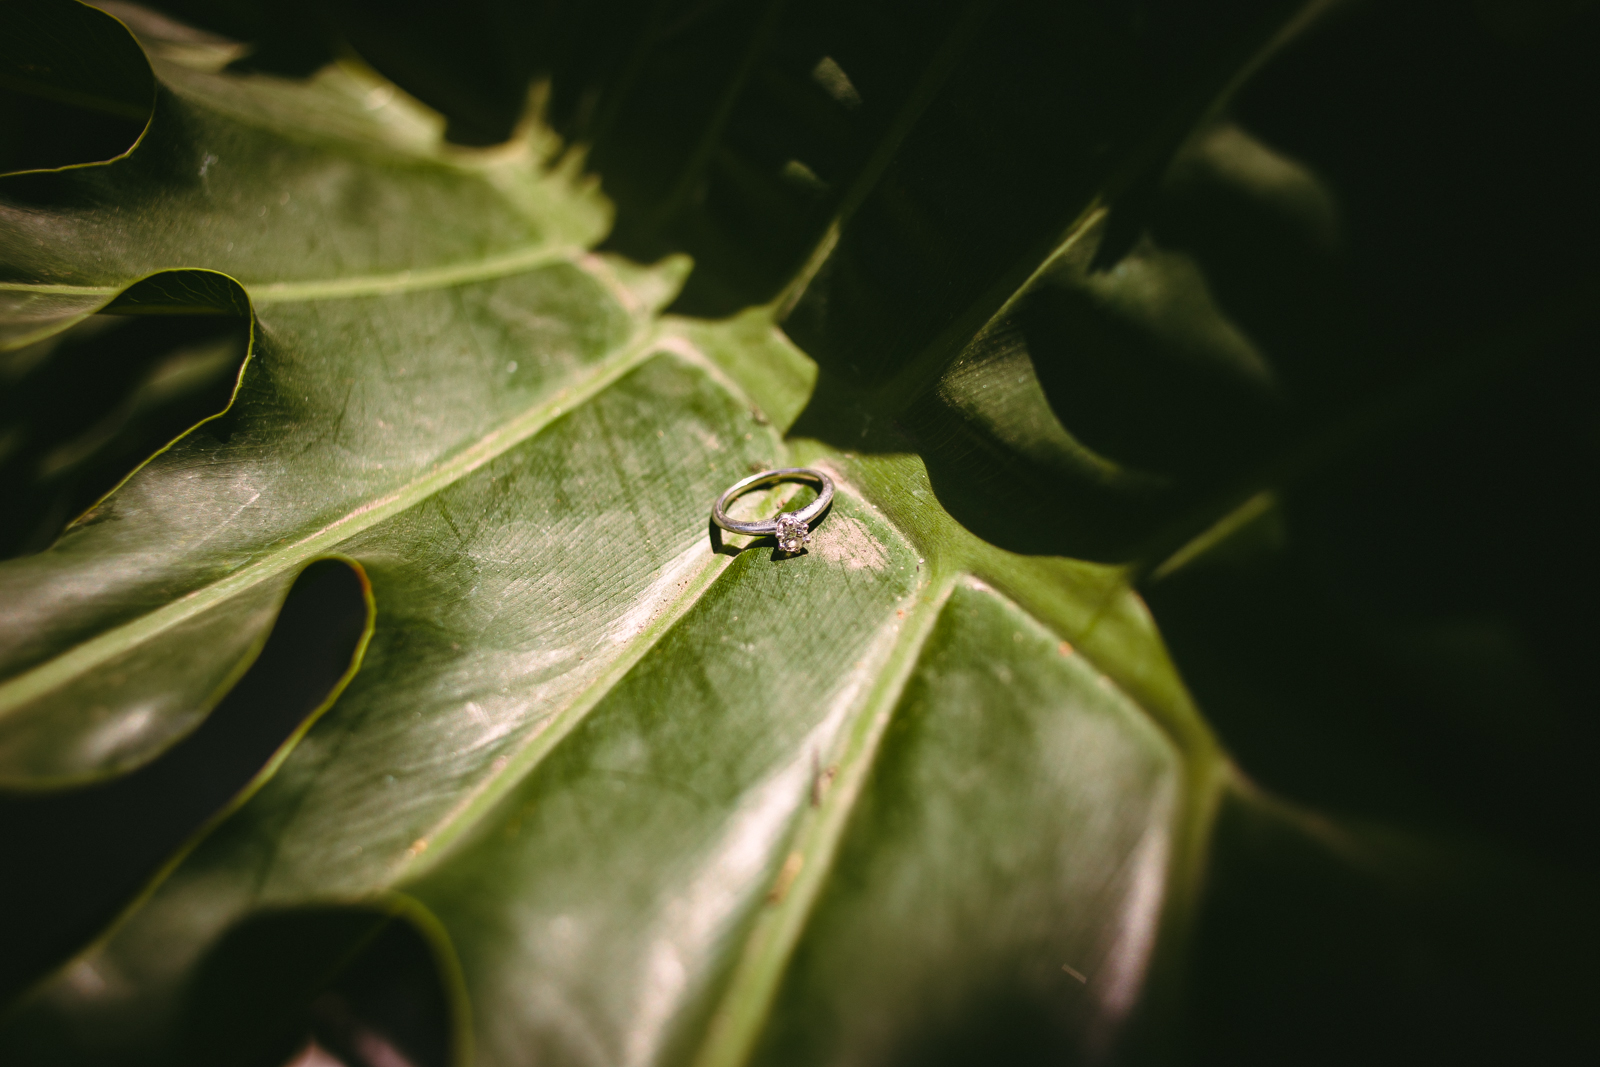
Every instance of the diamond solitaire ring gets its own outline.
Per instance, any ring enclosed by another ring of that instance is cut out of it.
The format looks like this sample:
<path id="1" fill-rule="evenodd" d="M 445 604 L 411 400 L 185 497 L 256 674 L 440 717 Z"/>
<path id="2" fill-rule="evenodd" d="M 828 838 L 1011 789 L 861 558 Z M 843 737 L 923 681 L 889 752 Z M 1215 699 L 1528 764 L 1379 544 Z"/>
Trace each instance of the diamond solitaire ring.
<path id="1" fill-rule="evenodd" d="M 791 554 L 799 552 L 810 540 L 810 527 L 828 508 L 834 496 L 834 484 L 828 475 L 811 468 L 783 468 L 764 471 L 738 481 L 721 494 L 712 510 L 712 519 L 720 527 L 731 532 L 752 535 L 774 535 L 779 550 Z M 736 498 L 751 490 L 777 483 L 783 481 L 797 481 L 815 484 L 818 491 L 817 499 L 797 511 L 780 513 L 776 518 L 750 522 L 736 521 L 727 515 L 726 508 Z"/>

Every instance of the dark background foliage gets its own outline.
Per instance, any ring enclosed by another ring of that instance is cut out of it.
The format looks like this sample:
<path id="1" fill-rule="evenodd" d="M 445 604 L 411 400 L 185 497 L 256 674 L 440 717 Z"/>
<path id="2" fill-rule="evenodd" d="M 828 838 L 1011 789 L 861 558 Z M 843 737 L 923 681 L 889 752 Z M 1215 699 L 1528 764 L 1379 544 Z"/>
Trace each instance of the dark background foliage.
<path id="1" fill-rule="evenodd" d="M 1234 122 L 1324 180 L 1337 207 L 1324 248 L 1288 219 L 1264 215 L 1175 151 L 1188 127 L 1156 124 L 1148 149 L 1116 142 L 1172 84 L 1204 77 L 1191 58 L 1240 65 L 1206 44 L 1272 5 L 1121 0 L 1029 7 L 970 47 L 989 50 L 933 142 L 905 141 L 871 197 L 854 184 L 918 87 L 927 56 L 962 44 L 981 5 L 925 2 L 785 3 L 219 2 L 172 0 L 156 8 L 257 47 L 236 66 L 301 76 L 348 49 L 448 117 L 451 140 L 485 146 L 508 137 L 532 83 L 545 79 L 547 119 L 587 154 L 619 212 L 610 247 L 642 260 L 688 250 L 698 266 L 675 311 L 714 317 L 777 298 L 838 211 L 858 218 L 830 266 L 874 284 L 812 283 L 787 328 L 823 368 L 823 388 L 868 389 L 892 376 L 950 325 L 935 313 L 1049 247 L 1089 188 L 1115 193 L 1099 269 L 1151 245 L 1193 255 L 1221 306 L 1272 354 L 1283 401 L 1265 405 L 1157 354 L 1133 369 L 1074 363 L 1060 338 L 1088 328 L 1069 297 L 1036 294 L 1021 317 L 1041 382 L 1063 424 L 1102 451 L 1213 491 L 1273 462 L 1294 467 L 1267 508 L 1219 550 L 1143 589 L 1188 684 L 1245 775 L 1271 793 L 1327 815 L 1326 824 L 1232 808 L 1223 811 L 1189 978 L 1186 1051 L 1202 1063 L 1559 1062 L 1593 1055 L 1597 885 L 1595 672 L 1600 399 L 1593 255 L 1600 233 L 1591 157 L 1600 117 L 1600 9 L 1591 3 L 1427 0 L 1344 6 L 1270 58 L 1229 104 Z M 111 369 L 90 337 L 70 371 L 84 386 L 53 408 L 60 384 L 22 377 L 2 403 L 32 413 L 27 449 L 3 456 L 4 549 L 29 552 L 216 398 L 218 372 L 194 377 L 150 416 L 105 420 L 175 346 L 138 343 L 141 322 L 121 326 L 117 351 L 149 354 Z M 139 125 L 125 115 L 30 98 L 0 107 L 0 170 L 102 158 L 127 146 Z M 49 870 L 105 863 L 101 828 L 64 836 L 84 815 L 67 802 L 9 799 L 0 814 Z M 1002 545 L 1016 526 L 986 527 L 994 502 L 962 485 L 970 447 L 941 437 L 936 409 L 916 405 L 897 430 L 924 451 L 947 509 Z M 1009 547 L 1126 559 L 1149 546 L 1149 531 L 1199 498 L 1199 489 L 1145 512 L 1123 502 L 1077 502 L 1109 540 Z M 194 825 L 228 793 L 172 778 L 179 750 L 128 816 L 183 801 Z M 231 727 L 230 706 L 270 692 L 249 679 L 187 749 L 260 755 L 262 741 Z M 44 942 L 78 939 L 111 906 L 64 891 L 37 930 Z M 99 443 L 60 485 L 32 477 L 40 456 L 101 426 Z M 349 1047 L 350 1006 L 381 1016 L 381 1000 L 353 987 L 315 1025 Z M 843 87 L 813 76 L 824 54 L 853 73 Z M 225 343 L 191 324 L 193 350 Z"/>

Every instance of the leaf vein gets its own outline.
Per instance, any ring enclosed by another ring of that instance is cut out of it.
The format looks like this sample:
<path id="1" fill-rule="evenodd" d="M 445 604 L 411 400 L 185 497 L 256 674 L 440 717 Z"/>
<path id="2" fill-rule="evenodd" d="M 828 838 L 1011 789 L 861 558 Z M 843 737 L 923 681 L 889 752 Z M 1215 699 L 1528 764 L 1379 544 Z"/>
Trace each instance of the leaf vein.
<path id="1" fill-rule="evenodd" d="M 625 346 L 551 396 L 483 436 L 479 441 L 434 466 L 430 471 L 382 497 L 365 502 L 316 531 L 260 557 L 231 574 L 118 627 L 110 629 L 27 671 L 0 684 L 0 717 L 114 657 L 129 646 L 150 639 L 241 592 L 328 551 L 355 534 L 420 503 L 543 430 L 563 414 L 603 391 L 657 350 L 657 331 L 645 328 Z"/>
<path id="2" fill-rule="evenodd" d="M 842 743 L 837 751 L 836 775 L 826 791 L 814 786 L 811 806 L 805 810 L 792 837 L 784 870 L 774 891 L 746 937 L 731 978 L 693 1063 L 697 1067 L 738 1067 L 747 1061 L 789 960 L 825 882 L 847 826 L 881 746 L 882 737 L 939 616 L 962 574 L 951 572 L 923 589 L 907 618 L 901 622 L 888 655 L 878 667 L 878 680 L 844 726 Z"/>

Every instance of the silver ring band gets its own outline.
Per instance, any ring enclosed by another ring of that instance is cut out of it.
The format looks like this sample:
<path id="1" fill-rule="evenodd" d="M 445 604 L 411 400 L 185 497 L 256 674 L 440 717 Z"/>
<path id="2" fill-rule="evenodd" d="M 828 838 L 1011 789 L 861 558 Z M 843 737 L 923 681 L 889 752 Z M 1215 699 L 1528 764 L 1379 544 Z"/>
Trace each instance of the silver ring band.
<path id="1" fill-rule="evenodd" d="M 731 532 L 758 536 L 779 534 L 798 525 L 800 538 L 809 540 L 807 528 L 828 509 L 834 496 L 834 483 L 826 473 L 810 468 L 780 468 L 761 472 L 740 480 L 723 492 L 712 509 L 712 519 L 720 527 Z M 750 490 L 789 480 L 814 483 L 819 494 L 814 501 L 797 511 L 784 513 L 772 519 L 747 522 L 731 519 L 725 510 L 732 501 Z"/>

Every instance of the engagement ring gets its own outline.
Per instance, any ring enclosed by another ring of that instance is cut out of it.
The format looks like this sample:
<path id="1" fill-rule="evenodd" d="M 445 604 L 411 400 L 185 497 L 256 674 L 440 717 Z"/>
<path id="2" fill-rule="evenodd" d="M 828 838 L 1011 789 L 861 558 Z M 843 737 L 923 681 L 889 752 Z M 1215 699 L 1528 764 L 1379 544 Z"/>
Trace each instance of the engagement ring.
<path id="1" fill-rule="evenodd" d="M 773 535 L 781 551 L 792 554 L 800 551 L 810 540 L 810 526 L 828 509 L 834 495 L 834 484 L 827 474 L 808 468 L 784 468 L 765 471 L 740 480 L 723 492 L 713 507 L 712 519 L 720 527 L 731 532 L 752 535 Z M 751 490 L 767 486 L 781 481 L 800 481 L 815 484 L 818 490 L 818 497 L 805 507 L 792 512 L 780 513 L 776 518 L 750 522 L 736 521 L 727 515 L 726 508 L 736 498 Z"/>

